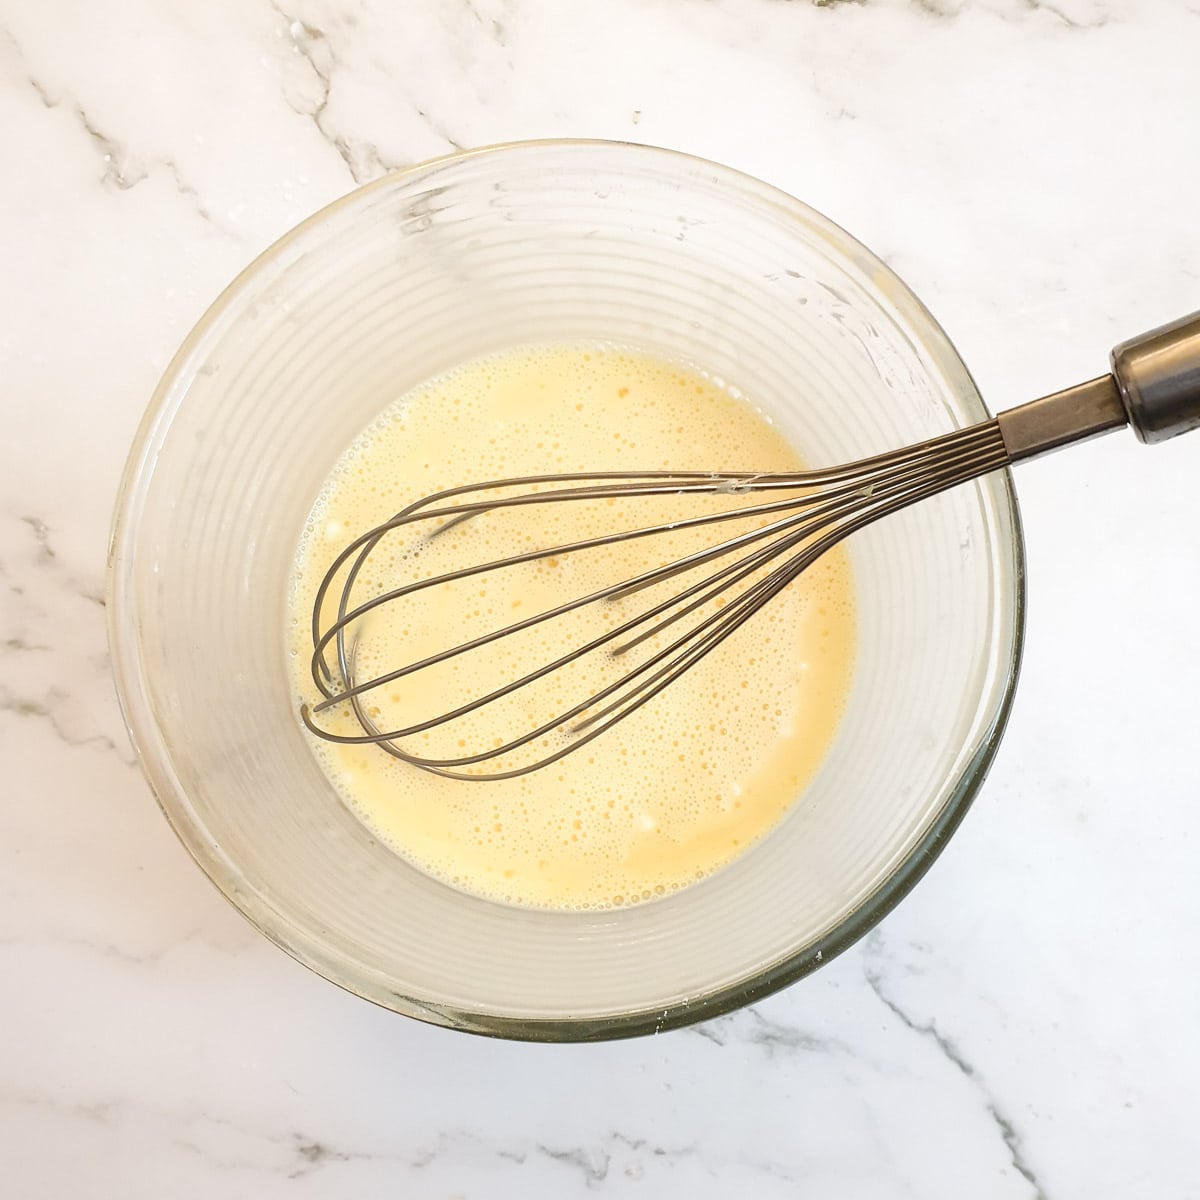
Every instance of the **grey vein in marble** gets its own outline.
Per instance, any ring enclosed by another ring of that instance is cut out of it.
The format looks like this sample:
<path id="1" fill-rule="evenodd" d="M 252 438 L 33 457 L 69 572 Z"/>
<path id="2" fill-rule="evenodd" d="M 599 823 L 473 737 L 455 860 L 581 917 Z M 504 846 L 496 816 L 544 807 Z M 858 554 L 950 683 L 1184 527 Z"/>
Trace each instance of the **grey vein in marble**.
<path id="1" fill-rule="evenodd" d="M 103 164 L 101 181 L 121 191 L 128 191 L 147 180 L 154 169 L 161 169 L 170 180 L 175 191 L 187 200 L 197 216 L 229 236 L 240 239 L 240 235 L 217 220 L 204 203 L 197 188 L 187 181 L 173 158 L 165 157 L 148 161 L 131 154 L 125 145 L 112 134 L 101 129 L 78 100 L 57 94 L 37 77 L 30 68 L 25 52 L 10 30 L 5 29 L 0 32 L 13 49 L 25 72 L 25 81 L 45 109 L 52 111 L 62 110 L 71 114 L 93 144 Z"/>
<path id="2" fill-rule="evenodd" d="M 754 1005 L 735 1012 L 688 1028 L 688 1032 L 722 1047 L 734 1042 L 760 1048 L 769 1060 L 783 1054 L 817 1052 L 846 1051 L 846 1047 L 840 1043 L 815 1037 L 796 1027 L 766 1018 Z"/>
<path id="3" fill-rule="evenodd" d="M 608 1134 L 600 1145 L 590 1148 L 581 1147 L 560 1148 L 541 1143 L 536 1144 L 533 1149 L 544 1158 L 578 1172 L 585 1187 L 590 1190 L 599 1189 L 609 1178 L 619 1158 L 634 1156 L 623 1168 L 624 1177 L 634 1180 L 641 1179 L 645 1173 L 640 1156 L 672 1163 L 696 1155 L 697 1147 L 691 1144 L 674 1147 L 653 1143 L 649 1139 L 635 1136 L 616 1130 Z M 743 1165 L 756 1169 L 761 1169 L 747 1160 Z M 771 1172 L 776 1164 L 769 1164 L 764 1170 Z M 527 1156 L 523 1155 L 516 1162 L 524 1162 Z"/>
<path id="4" fill-rule="evenodd" d="M 443 1131 L 427 1146 L 414 1152 L 349 1147 L 300 1131 L 277 1133 L 247 1129 L 228 1120 L 201 1113 L 192 1115 L 180 1113 L 163 1115 L 191 1126 L 191 1132 L 173 1136 L 172 1145 L 200 1157 L 223 1173 L 274 1170 L 291 1181 L 352 1163 L 381 1163 L 422 1174 L 451 1162 L 473 1160 L 489 1166 L 525 1170 L 537 1164 L 564 1168 L 588 1190 L 601 1190 L 617 1170 L 627 1180 L 638 1181 L 647 1173 L 643 1159 L 669 1164 L 696 1156 L 696 1145 L 668 1146 L 618 1131 L 609 1132 L 592 1144 L 565 1146 L 538 1142 L 494 1143 L 469 1130 Z M 282 1158 L 273 1169 L 259 1157 L 210 1144 L 232 1133 L 248 1136 L 252 1144 L 272 1147 Z M 790 1182 L 797 1180 L 782 1164 L 748 1157 L 738 1158 L 738 1164 L 751 1171 Z M 97 1106 L 104 1116 L 97 1118 L 80 1111 L 76 1115 L 111 1121 L 116 1104 L 105 1103 Z M 712 1174 L 712 1166 L 705 1166 L 704 1173 Z"/>
<path id="5" fill-rule="evenodd" d="M 1098 0 L 1067 0 L 1061 3 L 1052 3 L 1047 0 L 995 0 L 991 3 L 973 4 L 968 0 L 908 0 L 916 10 L 938 19 L 956 18 L 968 10 L 981 8 L 1004 20 L 1017 20 L 1029 14 L 1045 13 L 1070 30 L 1095 30 L 1107 25 L 1112 18 L 1111 10 Z M 810 0 L 813 7 L 830 10 L 875 7 L 871 0 Z"/>
<path id="6" fill-rule="evenodd" d="M 507 28 L 504 22 L 496 18 L 487 17 L 481 12 L 473 0 L 465 0 L 465 6 L 481 27 L 489 28 L 493 39 L 497 45 L 503 47 L 507 45 Z"/>
<path id="7" fill-rule="evenodd" d="M 877 930 L 869 936 L 867 944 L 868 955 L 864 960 L 864 976 L 868 985 L 883 1005 L 906 1027 L 935 1045 L 938 1050 L 980 1093 L 986 1110 L 1003 1140 L 1013 1167 L 1029 1184 L 1033 1200 L 1050 1200 L 1024 1154 L 1021 1139 L 1012 1121 L 1004 1112 L 977 1071 L 951 1039 L 939 1030 L 935 1022 L 922 1022 L 911 1016 L 887 991 L 884 972 L 871 962 L 871 957 L 878 957 L 882 942 Z"/>
<path id="8" fill-rule="evenodd" d="M 52 648 L 46 644 L 29 642 L 23 637 L 18 635 L 7 637 L 3 644 L 2 649 L 6 652 L 26 653 L 45 652 Z"/>
<path id="9" fill-rule="evenodd" d="M 122 1105 L 121 1100 L 110 1098 L 86 1102 L 61 1102 L 45 1094 L 0 1090 L 0 1107 L 53 1110 L 94 1124 L 109 1125 L 113 1123 Z"/>
<path id="10" fill-rule="evenodd" d="M 45 522 L 39 518 L 27 515 L 20 518 L 22 522 L 28 525 L 32 531 L 39 548 L 39 556 L 45 560 L 54 560 L 57 556 L 49 542 L 49 529 Z"/>
<path id="11" fill-rule="evenodd" d="M 171 1138 L 171 1144 L 201 1159 L 208 1165 L 226 1173 L 277 1171 L 289 1180 L 299 1179 L 329 1165 L 371 1160 L 388 1156 L 335 1150 L 323 1142 L 302 1133 L 266 1134 L 261 1131 L 248 1131 L 239 1124 L 200 1112 L 187 1122 L 192 1128 L 191 1134 L 181 1134 Z M 265 1145 L 278 1151 L 283 1161 L 273 1166 L 250 1154 L 239 1153 L 228 1147 L 218 1148 L 208 1143 L 214 1133 L 219 1136 L 228 1134 L 249 1135 L 254 1146 Z"/>
<path id="12" fill-rule="evenodd" d="M 92 748 L 115 754 L 128 767 L 136 763 L 128 743 L 114 731 L 118 724 L 111 696 L 109 662 L 104 644 L 103 593 L 97 584 L 73 571 L 62 561 L 52 542 L 52 530 L 42 518 L 28 513 L 14 522 L 27 533 L 5 544 L 10 554 L 0 565 L 0 580 L 15 599 L 8 609 L 0 633 L 0 655 L 7 665 L 0 683 L 0 711 L 19 719 L 43 721 L 60 741 L 74 749 Z M 61 633 L 68 622 L 72 640 L 83 638 L 85 644 L 97 648 L 83 662 L 62 644 Z M 99 705 L 104 707 L 103 717 L 114 726 L 112 733 L 96 727 Z M 91 614 L 79 622 L 78 603 L 83 602 Z"/>
<path id="13" fill-rule="evenodd" d="M 334 70 L 339 66 L 329 33 L 314 23 L 298 18 L 277 0 L 271 0 L 272 7 L 285 22 L 287 35 L 295 52 L 307 65 L 316 84 L 315 95 L 295 95 L 295 89 L 284 88 L 285 101 L 294 112 L 309 119 L 322 139 L 338 154 L 356 184 L 362 184 L 407 164 L 387 159 L 374 143 L 335 131 L 327 118 L 332 94 Z M 412 101 L 413 109 L 433 134 L 456 151 L 464 148 L 439 121 L 435 120 L 424 107 Z M 498 22 L 492 22 L 492 29 L 498 43 L 502 45 L 503 26 Z M 472 7 L 473 14 L 482 25 L 485 18 Z"/>
<path id="14" fill-rule="evenodd" d="M 590 1152 L 582 1148 L 556 1149 L 539 1143 L 536 1148 L 539 1153 L 558 1163 L 572 1168 L 580 1172 L 588 1188 L 596 1188 L 607 1178 L 611 1162 L 611 1155 L 604 1151 Z"/>
<path id="15" fill-rule="evenodd" d="M 173 953 L 202 941 L 199 929 L 194 929 L 180 937 L 173 937 L 170 941 L 141 952 L 135 951 L 110 941 L 99 941 L 92 937 L 55 936 L 51 939 L 55 945 L 75 949 L 122 963 L 151 968 L 157 967 Z M 222 951 L 234 957 L 239 951 Z"/>
<path id="16" fill-rule="evenodd" d="M 50 689 L 39 699 L 32 698 L 0 685 L 0 712 L 9 713 L 20 718 L 35 718 L 47 721 L 56 737 L 70 747 L 78 749 L 93 746 L 115 753 L 131 766 L 133 762 L 123 756 L 115 740 L 101 733 L 82 735 L 74 732 L 63 719 L 61 709 L 70 697 L 63 689 L 55 687 Z"/>
<path id="17" fill-rule="evenodd" d="M 276 0 L 272 0 L 272 6 L 286 24 L 288 36 L 295 52 L 307 64 L 318 87 L 318 95 L 307 103 L 304 97 L 293 97 L 285 87 L 285 101 L 294 112 L 309 119 L 322 139 L 335 150 L 358 185 L 372 178 L 372 167 L 381 165 L 377 151 L 372 147 L 354 147 L 343 137 L 327 130 L 325 120 L 332 89 L 332 73 L 335 61 L 330 43 L 321 29 L 294 16 L 283 8 Z"/>
<path id="18" fill-rule="evenodd" d="M 276 1 L 272 0 L 272 6 L 286 24 L 288 37 L 294 50 L 310 69 L 317 86 L 317 96 L 309 98 L 292 96 L 285 87 L 285 99 L 292 111 L 309 118 L 320 137 L 338 154 L 356 184 L 363 184 L 403 164 L 387 162 L 373 143 L 351 139 L 330 129 L 326 118 L 332 92 L 333 72 L 337 62 L 330 40 L 324 31 L 315 25 L 295 17 Z"/>
<path id="19" fill-rule="evenodd" d="M 287 1174 L 289 1179 L 299 1178 L 325 1163 L 339 1163 L 352 1161 L 356 1158 L 369 1157 L 335 1150 L 321 1142 L 296 1135 L 296 1153 L 302 1164 Z"/>

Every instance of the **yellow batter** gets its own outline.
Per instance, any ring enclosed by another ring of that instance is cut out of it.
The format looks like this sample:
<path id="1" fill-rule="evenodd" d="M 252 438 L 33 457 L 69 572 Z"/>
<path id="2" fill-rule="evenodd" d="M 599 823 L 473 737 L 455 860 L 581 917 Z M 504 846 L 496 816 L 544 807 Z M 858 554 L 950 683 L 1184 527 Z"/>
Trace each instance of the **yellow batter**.
<path id="1" fill-rule="evenodd" d="M 854 651 L 853 597 L 848 562 L 840 548 L 825 557 L 659 697 L 578 752 L 521 778 L 498 782 L 454 781 L 429 774 L 369 746 L 341 746 L 311 737 L 313 751 L 343 799 L 381 839 L 432 876 L 490 899 L 551 908 L 594 908 L 638 902 L 678 889 L 726 863 L 771 829 L 812 778 L 830 744 L 849 685 Z M 527 474 L 614 470 L 794 470 L 802 467 L 796 452 L 763 416 L 712 382 L 679 365 L 621 350 L 576 345 L 522 349 L 462 366 L 401 398 L 348 448 L 313 507 L 300 547 L 290 602 L 289 638 L 298 696 L 309 704 L 319 699 L 308 673 L 311 613 L 316 587 L 332 559 L 351 539 L 420 497 L 449 486 Z M 382 608 L 363 624 L 355 668 L 360 681 L 727 537 L 735 529 L 716 526 L 565 557 L 441 586 Z M 433 538 L 413 530 L 383 543 L 362 575 L 363 596 L 526 549 L 730 507 L 756 499 L 657 497 L 476 516 Z M 599 605 L 371 693 L 368 710 L 382 729 L 408 725 L 502 684 L 621 621 L 665 592 Z M 490 747 L 590 693 L 634 660 L 597 653 L 513 699 L 404 743 L 418 753 L 442 758 Z M 352 717 L 335 709 L 322 722 L 336 732 L 360 732 Z"/>

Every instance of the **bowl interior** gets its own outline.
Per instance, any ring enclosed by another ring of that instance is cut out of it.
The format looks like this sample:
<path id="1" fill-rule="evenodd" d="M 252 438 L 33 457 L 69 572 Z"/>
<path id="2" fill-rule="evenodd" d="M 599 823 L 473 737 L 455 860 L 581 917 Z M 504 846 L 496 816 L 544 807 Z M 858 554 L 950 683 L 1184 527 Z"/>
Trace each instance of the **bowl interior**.
<path id="1" fill-rule="evenodd" d="M 529 342 L 605 339 L 691 363 L 734 385 L 788 432 L 812 466 L 832 465 L 944 432 L 987 416 L 967 373 L 930 317 L 880 262 L 815 212 L 758 182 L 703 161 L 649 148 L 607 143 L 527 143 L 460 155 L 379 180 L 312 218 L 256 261 L 213 306 L 166 372 L 134 447 L 120 503 L 111 556 L 111 635 L 121 700 L 148 776 L 175 830 L 219 887 L 266 934 L 330 979 L 395 1010 L 466 1029 L 532 1038 L 589 1038 L 641 1032 L 711 1015 L 804 973 L 861 934 L 903 893 L 957 821 L 984 771 L 1005 716 L 1021 640 L 1021 545 L 1008 474 L 998 474 L 901 513 L 850 539 L 859 610 L 858 668 L 844 718 L 820 773 L 774 832 L 730 866 L 682 892 L 646 905 L 587 914 L 528 911 L 471 898 L 428 877 L 377 843 L 332 791 L 305 744 L 292 710 L 283 626 L 286 589 L 299 532 L 314 496 L 340 452 L 379 411 L 415 384 L 468 358 Z"/>

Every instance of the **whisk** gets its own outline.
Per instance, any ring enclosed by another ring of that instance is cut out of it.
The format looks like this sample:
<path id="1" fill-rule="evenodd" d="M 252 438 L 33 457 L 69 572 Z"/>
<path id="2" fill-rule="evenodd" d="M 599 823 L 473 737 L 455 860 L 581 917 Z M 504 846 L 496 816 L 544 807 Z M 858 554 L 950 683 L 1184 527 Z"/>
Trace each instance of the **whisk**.
<path id="1" fill-rule="evenodd" d="M 435 774 L 470 781 L 509 779 L 548 766 L 584 746 L 651 701 L 740 628 L 832 547 L 872 522 L 969 480 L 1060 447 L 1129 425 L 1143 442 L 1156 443 L 1200 426 L 1200 312 L 1118 345 L 1111 353 L 1111 373 L 1012 409 L 986 422 L 840 467 L 788 473 L 662 471 L 535 475 L 450 488 L 425 497 L 350 542 L 335 558 L 319 586 L 313 607 L 311 676 L 323 699 L 299 711 L 305 726 L 321 738 L 344 744 L 374 744 L 400 760 Z M 445 584 L 623 543 L 750 518 L 753 527 L 562 602 L 419 659 L 360 680 L 356 674 L 356 626 L 385 605 L 394 605 Z M 524 551 L 423 578 L 363 598 L 358 593 L 365 565 L 384 538 L 424 527 L 429 541 L 485 513 L 541 506 L 662 497 L 730 497 L 733 506 Z M 494 653 L 501 643 L 557 619 L 645 593 L 653 599 L 629 617 L 597 621 L 594 636 L 491 690 L 399 728 L 380 728 L 370 697 L 380 688 L 415 687 L 419 675 L 470 653 Z M 529 723 L 514 736 L 436 756 L 412 749 L 412 738 L 475 716 L 561 673 L 586 655 L 604 655 L 616 676 L 599 688 Z M 362 732 L 341 734 L 327 726 L 331 710 L 352 711 Z M 650 647 L 641 657 L 628 654 L 637 646 Z M 685 579 L 664 596 L 664 584 Z"/>

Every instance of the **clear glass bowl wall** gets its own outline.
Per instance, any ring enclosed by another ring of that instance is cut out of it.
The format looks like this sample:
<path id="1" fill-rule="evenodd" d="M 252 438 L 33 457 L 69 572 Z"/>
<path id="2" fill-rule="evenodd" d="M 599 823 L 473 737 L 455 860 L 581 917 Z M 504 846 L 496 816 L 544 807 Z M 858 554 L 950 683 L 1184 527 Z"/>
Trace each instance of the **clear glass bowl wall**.
<path id="1" fill-rule="evenodd" d="M 714 1014 L 801 975 L 861 934 L 908 888 L 959 818 L 988 761 L 1008 704 L 1021 635 L 1020 539 L 1007 475 L 998 475 L 914 508 L 850 540 L 859 604 L 859 658 L 848 709 L 820 774 L 777 830 L 728 868 L 676 895 L 640 906 L 592 913 L 535 912 L 479 901 L 429 878 L 380 845 L 338 799 L 302 740 L 285 665 L 284 602 L 299 532 L 314 496 L 345 445 L 385 406 L 415 384 L 466 359 L 522 343 L 599 338 L 690 362 L 737 386 L 788 433 L 814 467 L 894 448 L 987 416 L 966 371 L 926 312 L 878 261 L 821 216 L 764 185 L 698 159 L 614 143 L 532 143 L 461 155 L 385 179 L 326 209 L 272 248 L 225 292 L 186 343 L 161 384 L 129 463 L 113 544 L 111 625 L 118 686 L 146 771 L 175 830 L 213 880 L 267 935 L 325 976 L 376 1002 L 441 1024 L 525 1038 L 591 1038 L 643 1032 Z"/>

